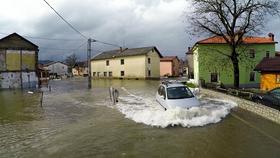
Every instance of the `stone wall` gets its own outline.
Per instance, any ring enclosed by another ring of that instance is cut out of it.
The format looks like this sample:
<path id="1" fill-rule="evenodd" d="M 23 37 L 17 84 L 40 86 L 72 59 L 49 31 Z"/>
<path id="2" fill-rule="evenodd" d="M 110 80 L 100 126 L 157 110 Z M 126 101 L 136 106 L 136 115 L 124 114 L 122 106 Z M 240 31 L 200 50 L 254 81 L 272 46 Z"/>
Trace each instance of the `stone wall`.
<path id="1" fill-rule="evenodd" d="M 250 101 L 232 96 L 222 93 L 211 90 L 205 89 L 202 88 L 200 91 L 201 94 L 204 94 L 208 96 L 212 96 L 218 98 L 231 100 L 237 103 L 240 108 L 244 109 L 257 114 L 267 119 L 277 123 L 280 124 L 280 111 L 277 110 L 263 105 L 262 104 L 258 104 Z"/>

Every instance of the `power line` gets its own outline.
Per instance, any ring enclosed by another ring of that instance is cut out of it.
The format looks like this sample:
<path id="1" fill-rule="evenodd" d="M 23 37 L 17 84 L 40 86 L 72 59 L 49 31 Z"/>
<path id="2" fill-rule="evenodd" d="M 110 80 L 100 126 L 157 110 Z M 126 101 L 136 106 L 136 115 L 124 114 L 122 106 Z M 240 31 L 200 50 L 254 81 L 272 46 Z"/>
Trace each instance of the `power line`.
<path id="1" fill-rule="evenodd" d="M 36 37 L 24 35 L 21 35 L 22 37 L 34 39 L 47 40 L 62 41 L 80 41 L 85 39 L 60 39 L 52 38 L 40 37 Z M 5 35 L 9 35 L 9 33 L 6 33 L 0 32 L 0 34 Z"/>
<path id="2" fill-rule="evenodd" d="M 112 44 L 107 42 L 99 41 L 101 40 L 96 40 L 94 41 L 100 43 L 113 46 L 118 47 L 123 47 L 116 44 Z"/>
<path id="3" fill-rule="evenodd" d="M 61 15 L 45 0 L 42 0 L 59 16 L 69 27 L 70 27 L 76 32 L 86 39 L 87 39 L 87 37 L 79 31 L 71 24 Z M 118 47 L 122 47 L 120 46 L 119 45 L 106 42 L 100 41 L 101 40 L 92 39 L 96 42 L 98 42 L 104 44 L 113 46 Z"/>
<path id="4" fill-rule="evenodd" d="M 81 50 L 79 49 L 87 43 L 88 42 L 84 42 L 77 47 L 78 48 L 68 49 L 59 48 L 45 47 L 40 47 L 40 48 L 54 50 L 66 50 L 70 51 Z"/>
<path id="5" fill-rule="evenodd" d="M 58 15 L 67 25 L 68 23 L 69 28 L 70 27 L 76 32 L 86 39 L 87 39 L 87 37 L 79 31 L 72 25 L 61 15 L 45 0 L 42 0 Z"/>

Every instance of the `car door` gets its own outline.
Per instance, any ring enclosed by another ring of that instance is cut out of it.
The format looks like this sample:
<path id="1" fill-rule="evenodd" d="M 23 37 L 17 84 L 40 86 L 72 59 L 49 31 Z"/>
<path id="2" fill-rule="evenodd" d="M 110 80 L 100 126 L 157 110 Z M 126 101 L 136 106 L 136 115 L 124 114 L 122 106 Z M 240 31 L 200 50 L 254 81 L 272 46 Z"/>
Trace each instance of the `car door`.
<path id="1" fill-rule="evenodd" d="M 156 98 L 159 104 L 164 108 L 166 108 L 166 98 L 165 87 L 164 86 L 160 86 L 157 93 L 157 98 Z"/>
<path id="2" fill-rule="evenodd" d="M 273 97 L 269 91 L 268 93 L 263 96 L 262 99 L 262 103 L 268 106 L 273 106 Z"/>

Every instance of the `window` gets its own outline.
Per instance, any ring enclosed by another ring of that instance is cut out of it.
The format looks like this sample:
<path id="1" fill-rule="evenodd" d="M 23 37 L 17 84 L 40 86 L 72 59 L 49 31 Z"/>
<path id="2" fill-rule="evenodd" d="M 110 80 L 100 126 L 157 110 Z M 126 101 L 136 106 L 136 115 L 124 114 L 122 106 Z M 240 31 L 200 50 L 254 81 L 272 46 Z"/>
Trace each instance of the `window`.
<path id="1" fill-rule="evenodd" d="M 250 49 L 249 52 L 249 57 L 251 58 L 255 58 L 255 50 L 254 49 Z"/>
<path id="2" fill-rule="evenodd" d="M 276 83 L 280 83 L 280 74 L 277 74 L 276 77 Z"/>
<path id="3" fill-rule="evenodd" d="M 106 66 L 109 66 L 109 60 L 106 60 Z"/>
<path id="4" fill-rule="evenodd" d="M 122 66 L 123 64 L 124 66 L 124 59 L 122 59 L 120 61 Z"/>
<path id="5" fill-rule="evenodd" d="M 266 58 L 269 58 L 270 55 L 268 54 L 271 52 L 267 51 L 266 52 Z"/>
<path id="6" fill-rule="evenodd" d="M 107 72 L 103 72 L 104 77 L 107 77 Z"/>
<path id="7" fill-rule="evenodd" d="M 277 88 L 270 91 L 270 93 L 274 95 L 275 96 L 276 96 L 280 97 L 280 88 Z"/>
<path id="8" fill-rule="evenodd" d="M 62 66 L 62 69 L 64 69 L 64 66 Z"/>
<path id="9" fill-rule="evenodd" d="M 218 74 L 216 73 L 211 73 L 211 82 L 218 82 Z"/>
<path id="10" fill-rule="evenodd" d="M 165 88 L 162 86 L 160 86 L 158 90 L 158 93 L 159 95 L 164 97 L 164 100 L 166 96 L 165 92 Z"/>
<path id="11" fill-rule="evenodd" d="M 148 75 L 150 78 L 151 74 L 151 70 L 148 70 Z"/>
<path id="12" fill-rule="evenodd" d="M 189 80 L 190 79 L 194 79 L 194 73 L 192 72 L 191 71 L 188 75 Z"/>
<path id="13" fill-rule="evenodd" d="M 124 76 L 125 74 L 125 72 L 123 71 L 121 71 L 121 76 Z"/>
<path id="14" fill-rule="evenodd" d="M 112 77 L 112 72 L 109 72 L 109 77 Z"/>
<path id="15" fill-rule="evenodd" d="M 191 91 L 186 87 L 182 87 L 184 86 L 180 87 L 173 87 L 167 88 L 167 93 L 168 99 L 177 99 L 190 98 L 194 97 Z"/>
<path id="16" fill-rule="evenodd" d="M 97 77 L 101 76 L 100 75 L 100 72 L 97 72 Z"/>
<path id="17" fill-rule="evenodd" d="M 150 58 L 148 58 L 148 64 L 152 63 L 151 62 Z"/>
<path id="18" fill-rule="evenodd" d="M 255 72 L 250 72 L 250 81 L 255 81 Z"/>
<path id="19" fill-rule="evenodd" d="M 96 72 L 93 72 L 93 76 L 97 75 L 96 74 Z"/>

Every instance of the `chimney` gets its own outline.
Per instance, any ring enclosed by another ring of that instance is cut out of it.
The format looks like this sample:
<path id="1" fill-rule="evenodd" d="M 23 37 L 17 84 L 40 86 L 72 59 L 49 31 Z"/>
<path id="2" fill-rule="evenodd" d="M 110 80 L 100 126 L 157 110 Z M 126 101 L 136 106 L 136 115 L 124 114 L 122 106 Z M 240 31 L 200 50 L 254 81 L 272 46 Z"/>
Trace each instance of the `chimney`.
<path id="1" fill-rule="evenodd" d="M 120 53 L 124 52 L 124 51 L 128 50 L 128 48 L 122 49 L 124 48 L 120 47 Z"/>
<path id="2" fill-rule="evenodd" d="M 188 47 L 188 50 L 185 54 L 187 55 L 192 53 L 192 47 Z"/>
<path id="3" fill-rule="evenodd" d="M 268 36 L 272 39 L 270 40 L 274 41 L 274 34 L 273 33 L 269 33 Z"/>

